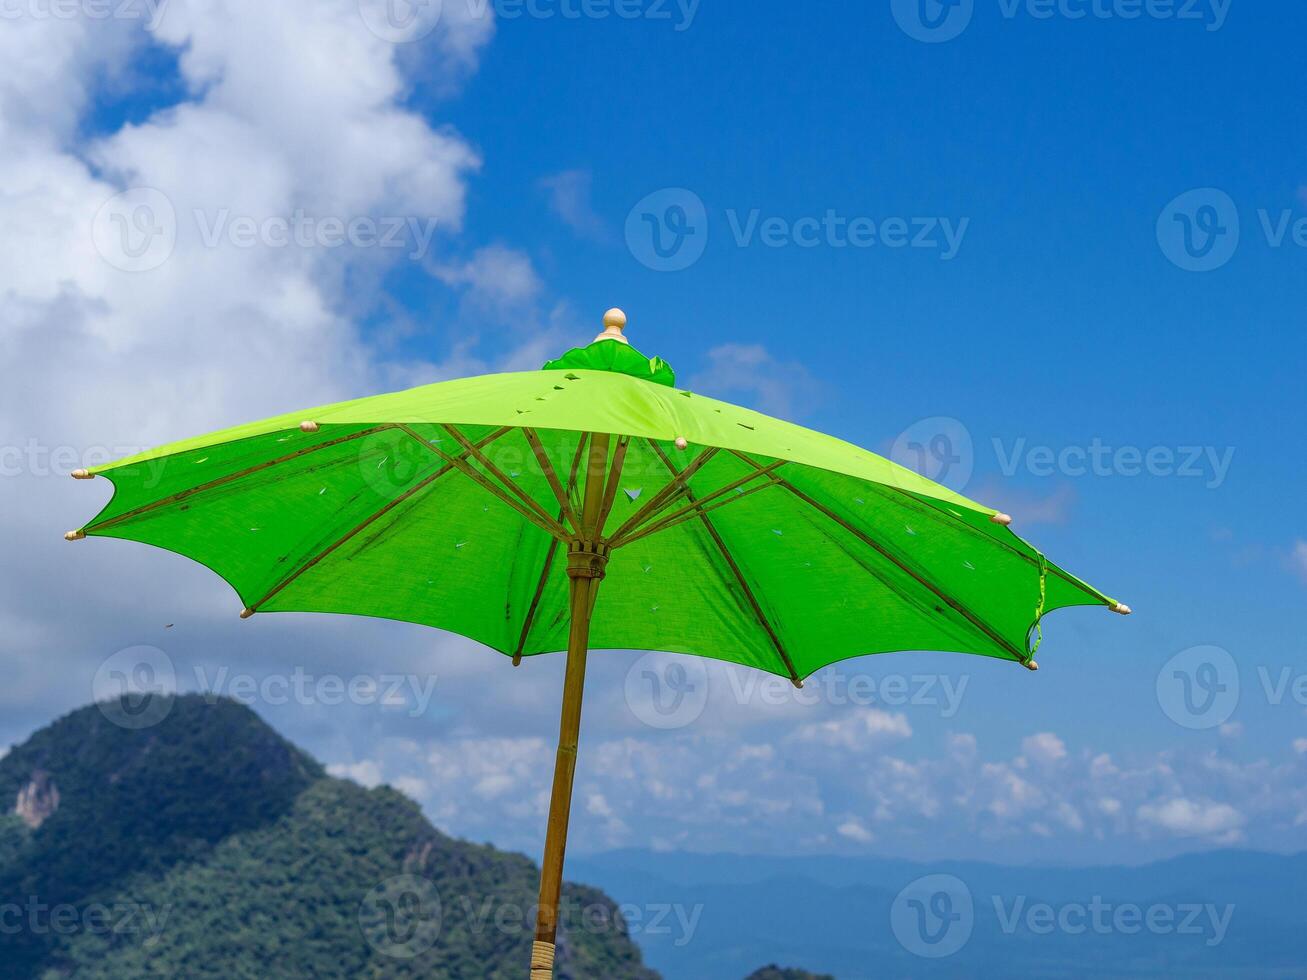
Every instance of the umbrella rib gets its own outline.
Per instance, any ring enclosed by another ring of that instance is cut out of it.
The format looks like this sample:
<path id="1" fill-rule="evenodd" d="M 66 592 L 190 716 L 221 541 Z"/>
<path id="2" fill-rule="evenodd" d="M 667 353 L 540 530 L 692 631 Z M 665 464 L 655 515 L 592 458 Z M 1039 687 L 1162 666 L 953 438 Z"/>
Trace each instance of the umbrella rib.
<path id="1" fill-rule="evenodd" d="M 523 517 L 551 535 L 565 540 L 570 538 L 566 528 L 551 516 L 530 496 L 507 477 L 464 435 L 452 425 L 443 423 L 443 428 L 453 436 L 465 449 L 465 453 L 458 457 L 450 456 L 404 425 L 399 427 L 441 457 L 455 466 L 465 475 L 519 513 Z M 479 462 L 504 486 L 499 486 L 473 468 L 465 459 L 469 454 Z M 504 491 L 506 487 L 514 495 Z M 515 500 L 513 495 L 521 500 Z"/>
<path id="2" fill-rule="evenodd" d="M 615 536 L 612 542 L 612 547 L 617 548 L 685 521 L 713 501 L 762 476 L 769 476 L 775 470 L 786 463 L 786 460 L 777 460 L 769 465 L 736 480 L 702 498 L 672 512 L 654 523 L 625 536 Z M 771 484 L 764 483 L 752 489 L 762 489 Z M 736 500 L 745 495 L 747 491 L 737 495 Z M 686 485 L 686 492 L 692 494 Z"/>
<path id="3" fill-rule="evenodd" d="M 747 600 L 758 623 L 766 633 L 788 672 L 792 683 L 797 687 L 802 688 L 802 681 L 797 672 L 792 661 L 778 635 L 770 623 L 753 591 L 748 584 L 739 566 L 722 537 L 704 511 L 699 508 L 697 515 L 722 556 Z M 677 472 L 673 463 L 653 440 L 647 440 L 655 453 L 674 476 Z M 693 491 L 687 489 L 690 499 L 694 500 Z"/>
<path id="4" fill-rule="evenodd" d="M 256 602 L 247 607 L 248 612 L 252 613 L 277 595 L 301 576 L 390 511 L 426 488 L 455 468 L 453 463 L 449 462 L 434 473 L 429 475 L 381 508 L 327 547 L 302 564 L 278 583 L 266 594 Z M 480 441 L 479 446 L 485 446 L 501 437 L 510 430 L 506 427 L 492 432 Z"/>
<path id="5" fill-rule="evenodd" d="M 1030 658 L 961 602 L 949 595 L 926 576 L 911 566 L 873 538 L 784 479 L 771 474 L 771 480 L 852 534 L 937 597 L 1012 656 L 1019 662 L 1024 663 Z M 731 450 L 732 454 L 757 469 L 763 468 L 741 451 Z"/>
<path id="6" fill-rule="evenodd" d="M 938 510 L 919 501 L 907 491 L 900 488 L 874 483 L 869 483 L 875 493 L 888 498 L 891 493 L 908 501 L 907 505 L 916 512 L 925 514 L 937 522 L 959 527 L 971 535 L 1001 548 L 1037 568 L 1040 564 L 1037 557 L 1025 553 L 1002 540 L 975 528 L 956 516 Z M 1098 601 L 1110 604 L 1109 600 L 1090 586 L 1064 573 L 1058 575 L 1062 580 L 1076 587 Z M 1060 573 L 1061 569 L 1054 568 L 1054 573 Z"/>
<path id="7" fill-rule="evenodd" d="M 620 436 L 618 442 L 608 474 L 604 495 L 600 507 L 595 530 L 596 536 L 602 538 L 604 526 L 611 512 L 614 502 L 630 441 L 630 436 Z"/>
<path id="8" fill-rule="evenodd" d="M 553 538 L 550 543 L 539 580 L 525 618 L 513 657 L 514 666 L 520 665 L 527 639 L 547 583 L 550 571 L 560 542 L 557 538 Z M 582 432 L 573 460 L 567 485 L 560 500 L 570 502 L 569 492 L 575 487 L 580 463 L 583 457 L 588 434 Z"/>
<path id="9" fill-rule="evenodd" d="M 524 428 L 523 433 L 536 457 L 549 484 L 559 502 L 562 512 L 560 519 L 566 518 L 576 533 L 580 533 L 581 525 L 568 496 L 536 432 L 530 428 Z"/>
<path id="10" fill-rule="evenodd" d="M 320 443 L 215 479 L 115 516 L 93 526 L 89 530 L 96 531 L 119 524 L 165 506 L 181 502 L 208 490 L 214 489 L 261 471 L 346 442 L 393 428 L 393 424 L 383 424 Z"/>
<path id="11" fill-rule="evenodd" d="M 719 451 L 716 447 L 707 447 L 683 470 L 658 492 L 642 507 L 622 524 L 611 537 L 614 540 L 619 539 L 648 519 L 654 516 L 665 506 L 670 504 L 669 497 L 684 491 L 686 481 L 691 477 Z"/>

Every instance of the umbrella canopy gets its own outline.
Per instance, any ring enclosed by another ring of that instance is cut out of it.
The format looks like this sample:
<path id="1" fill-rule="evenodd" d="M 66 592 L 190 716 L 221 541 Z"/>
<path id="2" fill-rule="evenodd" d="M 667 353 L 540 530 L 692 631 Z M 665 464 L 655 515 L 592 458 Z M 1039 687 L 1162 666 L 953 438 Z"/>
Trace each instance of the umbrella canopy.
<path id="1" fill-rule="evenodd" d="M 465 635 L 514 660 L 567 648 L 570 660 L 544 877 L 560 872 L 586 649 L 656 649 L 729 661 L 787 677 L 797 685 L 820 668 L 849 657 L 899 650 L 955 651 L 1014 661 L 1032 668 L 1040 618 L 1060 606 L 1100 605 L 1125 614 L 1128 608 L 1057 567 L 1008 528 L 1011 519 L 877 455 L 832 437 L 676 387 L 672 368 L 631 348 L 621 332 L 626 317 L 614 309 L 596 341 L 534 371 L 461 379 L 284 415 L 163 447 L 77 475 L 111 480 L 115 495 L 96 519 L 67 537 L 119 537 L 161 547 L 199 561 L 224 578 L 241 596 L 244 616 L 285 611 L 348 613 L 421 623 Z M 552 960 L 553 926 L 538 929 L 538 976 Z"/>
<path id="2" fill-rule="evenodd" d="M 608 434 L 607 580 L 589 632 L 592 649 L 657 649 L 727 660 L 798 680 L 849 656 L 900 650 L 956 651 L 1028 663 L 1032 629 L 1045 612 L 1074 604 L 1117 606 L 1114 600 L 1057 567 L 1009 529 L 1002 515 L 873 453 L 813 431 L 673 386 L 670 367 L 606 339 L 572 352 L 542 370 L 461 379 L 284 415 L 155 449 L 90 471 L 113 482 L 115 496 L 95 519 L 75 533 L 130 539 L 177 552 L 207 565 L 235 588 L 246 610 L 350 613 L 421 623 L 464 635 L 511 657 L 565 650 L 568 636 L 566 561 L 559 559 L 581 505 L 589 433 Z M 561 507 L 554 483 L 563 483 L 572 515 Z"/>

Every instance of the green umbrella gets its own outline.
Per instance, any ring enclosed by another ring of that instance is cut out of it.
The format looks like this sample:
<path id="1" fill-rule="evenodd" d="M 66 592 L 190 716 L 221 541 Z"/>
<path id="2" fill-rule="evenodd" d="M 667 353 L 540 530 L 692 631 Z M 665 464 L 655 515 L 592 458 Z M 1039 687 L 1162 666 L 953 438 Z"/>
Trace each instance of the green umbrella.
<path id="1" fill-rule="evenodd" d="M 634 351 L 622 334 L 626 316 L 612 309 L 597 340 L 533 371 L 454 380 L 281 416 L 158 448 L 75 476 L 109 478 L 116 492 L 102 513 L 68 539 L 93 535 L 142 541 L 195 559 L 222 576 L 243 599 L 242 616 L 283 611 L 350 613 L 425 624 L 468 636 L 514 660 L 567 649 L 560 738 L 548 822 L 531 977 L 552 977 L 560 889 L 588 649 L 651 649 L 725 660 L 784 676 L 798 686 L 813 672 L 849 657 L 899 650 L 957 651 L 1011 661 L 1033 669 L 1040 619 L 1050 610 L 1079 604 L 1130 610 L 1059 568 L 1007 528 L 1011 519 L 866 450 L 825 435 L 677 387 L 669 364 Z"/>

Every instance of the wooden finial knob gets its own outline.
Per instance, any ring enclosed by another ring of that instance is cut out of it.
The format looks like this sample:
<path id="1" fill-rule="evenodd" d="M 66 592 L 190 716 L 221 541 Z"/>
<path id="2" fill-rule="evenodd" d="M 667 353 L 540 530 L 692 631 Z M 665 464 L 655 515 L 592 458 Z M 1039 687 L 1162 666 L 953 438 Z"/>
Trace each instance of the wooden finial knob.
<path id="1" fill-rule="evenodd" d="M 605 313 L 603 319 L 604 331 L 595 338 L 595 342 L 603 340 L 615 340 L 625 344 L 629 342 L 622 332 L 627 322 L 626 314 L 620 308 L 612 308 Z"/>
<path id="2" fill-rule="evenodd" d="M 1132 610 L 1130 606 L 1119 602 L 1110 607 L 1110 611 L 1111 611 L 1120 615 L 1127 616 L 1132 614 Z"/>
<path id="3" fill-rule="evenodd" d="M 1010 526 L 1012 522 L 1012 517 L 1004 513 L 998 513 L 991 516 L 990 520 L 994 523 L 1003 526 Z"/>
<path id="4" fill-rule="evenodd" d="M 74 480 L 89 480 L 94 478 L 94 475 L 90 473 L 87 469 L 81 468 L 72 471 L 71 475 Z"/>
<path id="5" fill-rule="evenodd" d="M 1023 664 L 1027 669 L 1033 672 L 1039 670 L 1039 666 L 1037 662 L 1033 660 L 1031 660 Z"/>
<path id="6" fill-rule="evenodd" d="M 247 607 L 241 610 L 240 617 L 242 619 L 246 619 L 251 618 L 255 614 L 255 610 Z"/>
<path id="7" fill-rule="evenodd" d="M 683 437 L 677 437 L 674 441 L 674 445 L 679 450 L 685 450 L 688 446 L 688 441 Z"/>
<path id="8" fill-rule="evenodd" d="M 300 431 L 307 433 L 315 433 L 319 431 L 319 424 L 313 421 L 304 421 L 299 424 Z"/>
<path id="9" fill-rule="evenodd" d="M 86 536 L 84 531 L 78 530 L 70 531 L 65 533 L 64 538 L 67 541 L 75 541 L 84 539 Z"/>

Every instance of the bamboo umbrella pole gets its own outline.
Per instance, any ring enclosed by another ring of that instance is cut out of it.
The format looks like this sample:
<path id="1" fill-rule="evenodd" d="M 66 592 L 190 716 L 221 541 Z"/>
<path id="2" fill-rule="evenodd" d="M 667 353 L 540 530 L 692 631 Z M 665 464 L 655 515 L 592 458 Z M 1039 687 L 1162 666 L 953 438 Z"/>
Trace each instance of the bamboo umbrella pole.
<path id="1" fill-rule="evenodd" d="M 594 602 L 608 559 L 608 548 L 600 542 L 602 508 L 610 440 L 606 434 L 595 434 L 590 441 L 580 534 L 568 549 L 568 569 L 571 619 L 561 713 L 559 739 L 548 820 L 529 980 L 552 980 L 564 862 L 577 753 L 590 625 Z"/>

